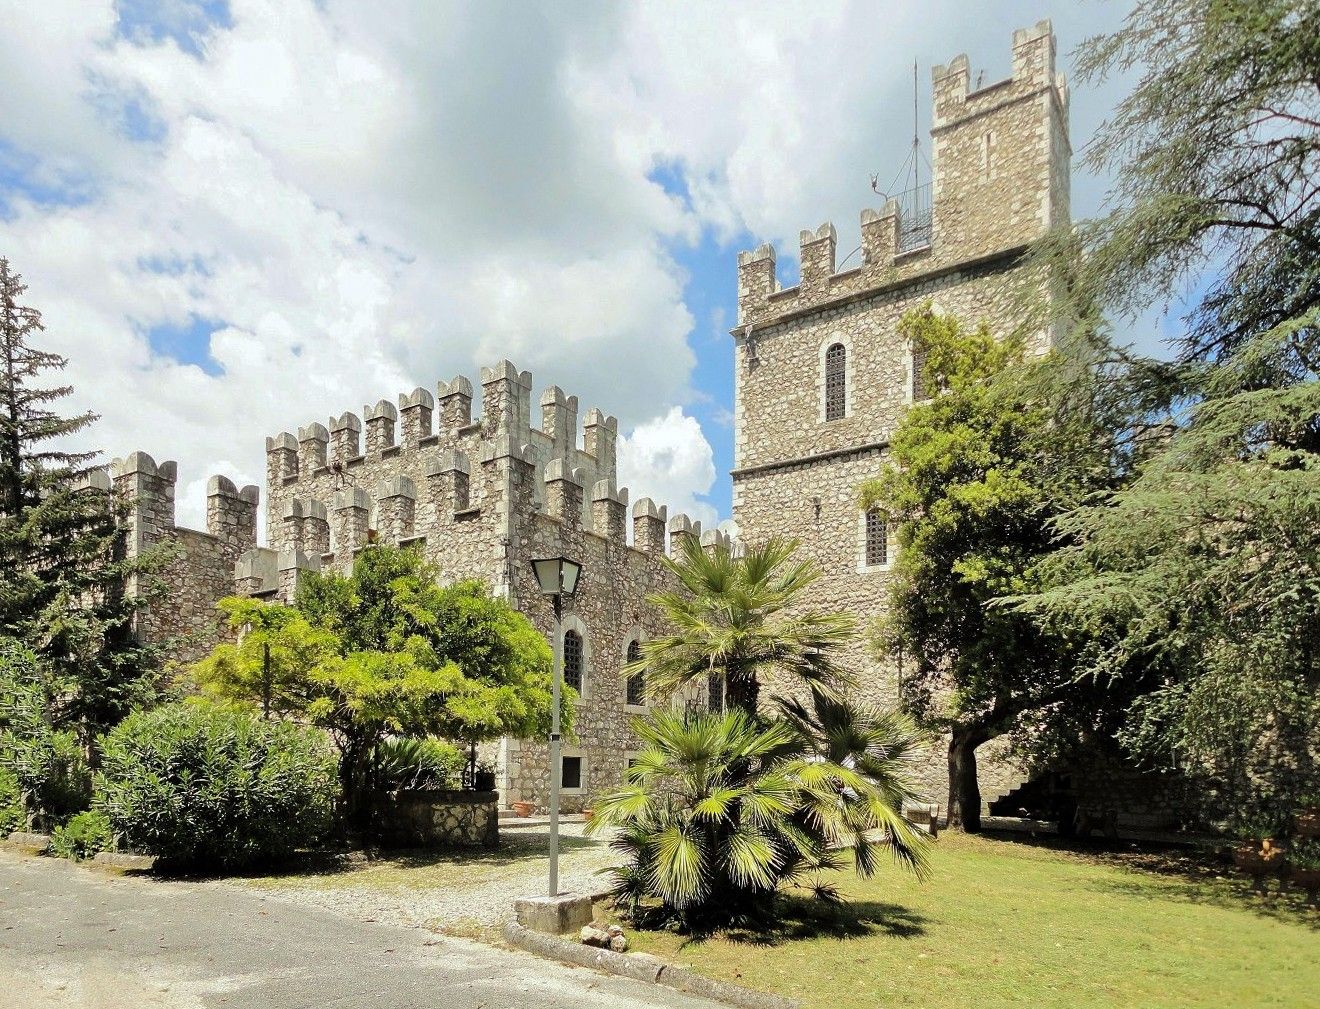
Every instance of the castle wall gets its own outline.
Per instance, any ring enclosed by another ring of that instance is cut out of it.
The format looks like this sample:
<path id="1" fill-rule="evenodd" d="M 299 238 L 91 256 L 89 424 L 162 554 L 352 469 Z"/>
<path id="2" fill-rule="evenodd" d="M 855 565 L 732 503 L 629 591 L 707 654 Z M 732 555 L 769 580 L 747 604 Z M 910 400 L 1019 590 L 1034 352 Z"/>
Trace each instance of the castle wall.
<path id="1" fill-rule="evenodd" d="M 139 451 L 110 465 L 113 486 L 130 501 L 126 550 L 131 558 L 159 549 L 169 556 L 165 564 L 150 576 L 163 586 L 164 598 L 138 614 L 135 631 L 145 639 L 169 645 L 168 658 L 181 666 L 203 657 L 227 633 L 215 606 L 221 598 L 234 593 L 234 570 L 238 557 L 255 546 L 259 489 L 251 486 L 238 490 L 226 477 L 213 477 L 207 488 L 207 532 L 178 527 L 175 520 L 176 465 L 173 461 L 157 464 L 150 455 Z M 128 587 L 132 593 L 142 589 L 136 583 Z"/>
<path id="2" fill-rule="evenodd" d="M 897 252 L 901 210 L 896 201 L 862 215 L 863 263 L 857 269 L 835 274 L 835 230 L 830 224 L 801 234 L 801 284 L 781 290 L 775 276 L 775 254 L 769 245 L 739 255 L 739 325 L 735 330 L 735 458 L 733 508 L 741 539 L 754 544 L 773 536 L 797 538 L 824 575 L 811 590 L 809 606 L 853 613 L 862 632 L 840 660 L 857 677 L 859 697 L 892 706 L 898 699 L 901 666 L 874 656 L 868 632 L 887 605 L 895 543 L 891 535 L 887 564 L 866 564 L 864 517 L 856 506 L 860 484 L 882 472 L 890 438 L 916 390 L 912 349 L 897 330 L 903 313 L 928 303 L 972 326 L 984 322 L 998 335 L 1019 331 L 1037 351 L 1049 347 L 1050 333 L 1038 329 L 1028 306 L 1042 289 L 1044 277 L 1025 257 L 1031 243 L 1068 217 L 1067 89 L 1054 70 L 1054 41 L 1047 21 L 1014 35 L 1013 78 L 969 93 L 970 70 L 965 56 L 934 70 L 932 222 L 929 244 L 905 253 Z M 986 801 L 1009 791 L 1022 780 L 1019 770 L 999 758 L 1003 743 L 980 749 L 980 785 Z M 837 343 L 845 349 L 844 417 L 827 420 L 826 349 Z M 918 776 L 933 801 L 947 804 L 947 742 L 937 740 Z"/>

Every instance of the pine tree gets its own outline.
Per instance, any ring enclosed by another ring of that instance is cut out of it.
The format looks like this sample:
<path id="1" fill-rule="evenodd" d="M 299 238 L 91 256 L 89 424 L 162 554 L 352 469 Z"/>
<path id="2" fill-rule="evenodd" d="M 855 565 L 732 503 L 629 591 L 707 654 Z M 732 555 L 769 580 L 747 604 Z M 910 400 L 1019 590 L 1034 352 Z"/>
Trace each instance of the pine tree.
<path id="1" fill-rule="evenodd" d="M 89 467 L 96 453 L 69 451 L 66 440 L 95 423 L 93 412 L 62 416 L 55 406 L 73 390 L 67 385 L 44 385 L 43 376 L 65 369 L 65 357 L 33 346 L 31 341 L 44 330 L 39 310 L 21 303 L 26 287 L 5 258 L 0 258 L 0 635 L 20 639 L 40 657 L 57 722 L 78 731 L 85 744 L 151 693 L 155 652 L 133 638 L 133 615 L 157 590 L 149 574 L 161 561 L 160 554 L 130 560 L 123 557 L 124 506 Z M 137 574 L 139 590 L 130 595 L 123 588 Z"/>

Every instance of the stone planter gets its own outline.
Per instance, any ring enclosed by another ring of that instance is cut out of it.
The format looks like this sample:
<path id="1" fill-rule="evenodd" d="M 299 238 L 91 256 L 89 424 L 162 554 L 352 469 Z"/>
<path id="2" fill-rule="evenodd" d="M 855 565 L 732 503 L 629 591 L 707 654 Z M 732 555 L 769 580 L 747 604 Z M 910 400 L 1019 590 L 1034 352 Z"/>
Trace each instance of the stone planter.
<path id="1" fill-rule="evenodd" d="M 1298 837 L 1320 837 L 1320 808 L 1310 808 L 1301 811 L 1294 816 L 1294 831 Z"/>
<path id="2" fill-rule="evenodd" d="M 495 847 L 498 843 L 498 793 L 494 791 L 450 790 L 419 790 L 372 794 L 371 828 L 382 844 L 403 847 Z"/>
<path id="3" fill-rule="evenodd" d="M 1273 873 L 1281 873 L 1286 865 L 1286 849 L 1278 846 L 1273 839 L 1267 838 L 1260 841 L 1249 841 L 1239 844 L 1235 849 L 1233 855 L 1235 865 L 1246 874 L 1252 877 L 1257 888 L 1264 889 L 1266 876 Z"/>
<path id="4" fill-rule="evenodd" d="M 1293 867 L 1288 874 L 1293 885 L 1307 892 L 1309 903 L 1316 904 L 1320 898 L 1320 868 L 1310 868 L 1306 869 Z"/>

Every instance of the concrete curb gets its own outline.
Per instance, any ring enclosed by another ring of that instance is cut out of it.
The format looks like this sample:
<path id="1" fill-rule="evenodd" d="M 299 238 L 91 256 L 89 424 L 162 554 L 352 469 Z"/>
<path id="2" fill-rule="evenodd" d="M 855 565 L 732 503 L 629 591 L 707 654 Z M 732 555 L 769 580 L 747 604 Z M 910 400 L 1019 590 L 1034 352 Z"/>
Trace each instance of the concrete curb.
<path id="1" fill-rule="evenodd" d="M 51 835 L 22 831 L 14 831 L 6 838 L 9 844 L 26 852 L 36 854 L 45 854 L 50 850 L 51 842 Z"/>
<path id="2" fill-rule="evenodd" d="M 155 856 L 117 852 L 102 851 L 93 856 L 92 861 L 99 865 L 130 871 L 149 871 L 153 869 L 156 861 Z"/>
<path id="3" fill-rule="evenodd" d="M 801 1004 L 795 1000 L 759 992 L 733 984 L 708 978 L 646 954 L 617 953 L 609 950 L 587 946 L 563 937 L 531 931 L 511 920 L 504 924 L 503 935 L 510 945 L 547 958 L 572 963 L 648 983 L 663 985 L 690 994 L 717 1000 L 746 1009 L 801 1009 Z"/>

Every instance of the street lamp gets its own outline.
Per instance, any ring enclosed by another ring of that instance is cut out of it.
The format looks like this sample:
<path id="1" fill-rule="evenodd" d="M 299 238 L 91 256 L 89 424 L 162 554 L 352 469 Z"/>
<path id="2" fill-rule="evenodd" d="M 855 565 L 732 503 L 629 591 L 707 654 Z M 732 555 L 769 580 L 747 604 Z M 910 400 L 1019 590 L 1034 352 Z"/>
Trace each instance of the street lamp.
<path id="1" fill-rule="evenodd" d="M 549 898 L 554 899 L 558 894 L 559 807 L 562 772 L 560 726 L 560 705 L 562 674 L 562 651 L 561 606 L 563 596 L 572 598 L 576 591 L 582 568 L 579 563 L 560 556 L 532 560 L 532 566 L 541 593 L 552 598 L 554 614 L 553 640 L 552 725 L 550 736 L 550 769 L 551 773 Z"/>

